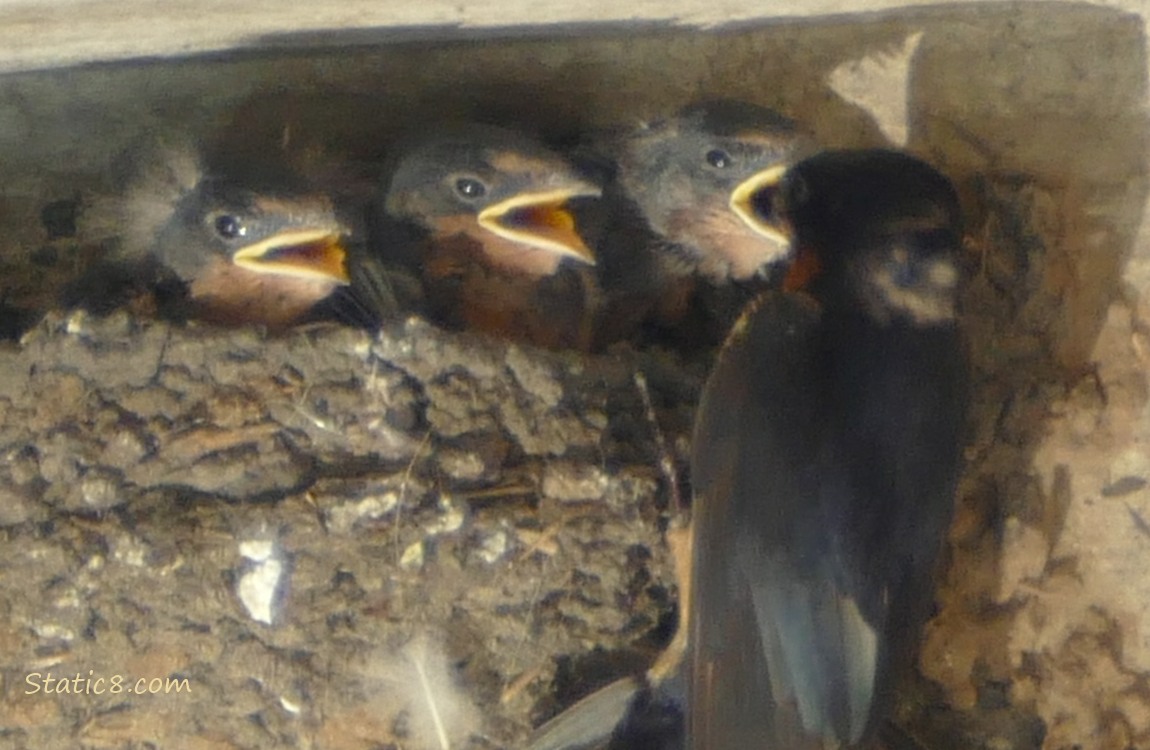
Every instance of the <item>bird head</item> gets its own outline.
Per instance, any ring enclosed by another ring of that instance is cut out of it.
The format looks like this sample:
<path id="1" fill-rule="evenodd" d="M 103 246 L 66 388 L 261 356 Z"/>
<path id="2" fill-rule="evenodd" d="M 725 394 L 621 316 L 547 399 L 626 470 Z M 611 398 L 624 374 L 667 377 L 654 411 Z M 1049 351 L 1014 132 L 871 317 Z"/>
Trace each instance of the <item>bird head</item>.
<path id="1" fill-rule="evenodd" d="M 336 286 L 348 284 L 344 242 L 349 232 L 337 216 L 329 197 L 281 181 L 273 185 L 205 177 L 177 203 L 172 218 L 159 230 L 154 251 L 159 261 L 182 278 L 192 279 L 206 258 L 222 258 L 241 269 L 256 274 L 287 277 Z"/>
<path id="2" fill-rule="evenodd" d="M 643 127 L 624 139 L 619 149 L 618 180 L 654 231 L 687 256 L 688 267 L 716 280 L 750 278 L 786 256 L 790 247 L 790 228 L 777 206 L 777 193 L 789 166 L 811 149 L 810 142 L 792 121 L 771 110 L 747 103 L 723 100 L 692 105 L 671 118 Z"/>
<path id="3" fill-rule="evenodd" d="M 491 264 L 535 276 L 552 275 L 564 260 L 593 265 L 596 257 L 579 232 L 572 204 L 577 200 L 598 198 L 601 190 L 565 159 L 524 135 L 496 127 L 473 125 L 435 134 L 410 145 L 399 154 L 385 186 L 383 200 L 385 213 L 392 218 L 414 223 L 438 238 L 465 236 L 476 243 Z"/>
<path id="4" fill-rule="evenodd" d="M 949 180 L 925 162 L 902 152 L 878 150 L 828 151 L 800 162 L 790 171 L 779 202 L 796 230 L 797 253 L 784 281 L 784 289 L 809 291 L 824 307 L 860 309 L 881 323 L 902 319 L 918 326 L 945 324 L 954 321 L 960 276 L 961 216 L 957 196 Z"/>

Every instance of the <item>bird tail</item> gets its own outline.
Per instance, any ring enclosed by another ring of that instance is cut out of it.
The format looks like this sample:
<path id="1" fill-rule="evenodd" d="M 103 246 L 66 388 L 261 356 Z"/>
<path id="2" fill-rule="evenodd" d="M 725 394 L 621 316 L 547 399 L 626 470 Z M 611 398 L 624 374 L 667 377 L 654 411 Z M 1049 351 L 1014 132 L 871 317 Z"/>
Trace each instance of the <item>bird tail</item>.
<path id="1" fill-rule="evenodd" d="M 881 658 L 881 627 L 865 618 L 856 601 L 829 581 L 818 583 L 791 578 L 790 582 L 777 580 L 756 590 L 753 597 L 773 695 L 779 704 L 793 704 L 805 732 L 835 742 L 852 745 L 859 742 L 870 726 Z"/>

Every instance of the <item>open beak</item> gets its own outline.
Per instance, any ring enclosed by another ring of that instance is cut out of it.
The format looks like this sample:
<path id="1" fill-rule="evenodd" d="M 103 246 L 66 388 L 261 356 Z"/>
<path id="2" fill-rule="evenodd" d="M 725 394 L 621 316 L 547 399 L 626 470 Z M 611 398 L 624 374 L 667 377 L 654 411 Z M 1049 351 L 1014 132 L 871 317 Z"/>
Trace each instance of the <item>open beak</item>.
<path id="1" fill-rule="evenodd" d="M 755 232 L 784 246 L 788 245 L 791 239 L 789 228 L 778 211 L 776 196 L 787 169 L 787 165 L 776 165 L 761 171 L 739 184 L 730 195 L 729 206 L 742 221 Z"/>
<path id="2" fill-rule="evenodd" d="M 594 255 L 577 231 L 575 218 L 567 204 L 571 200 L 577 198 L 598 198 L 602 192 L 589 184 L 553 191 L 519 194 L 483 209 L 477 217 L 481 226 L 499 236 L 531 247 L 550 252 L 591 265 L 596 263 Z"/>
<path id="3" fill-rule="evenodd" d="M 343 244 L 343 235 L 328 228 L 320 229 L 287 229 L 259 242 L 244 247 L 233 254 L 232 261 L 238 266 L 258 273 L 280 275 L 345 285 L 350 282 L 346 266 L 346 251 Z"/>

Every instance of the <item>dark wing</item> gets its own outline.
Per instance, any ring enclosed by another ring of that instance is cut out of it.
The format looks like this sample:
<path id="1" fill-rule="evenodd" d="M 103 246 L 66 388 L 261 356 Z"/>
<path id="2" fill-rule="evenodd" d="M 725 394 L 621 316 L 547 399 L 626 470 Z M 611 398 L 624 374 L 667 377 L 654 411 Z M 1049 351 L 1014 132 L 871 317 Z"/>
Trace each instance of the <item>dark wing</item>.
<path id="1" fill-rule="evenodd" d="M 369 253 L 361 246 L 350 246 L 348 250 L 348 265 L 349 285 L 338 288 L 326 299 L 319 304 L 316 317 L 323 319 L 334 319 L 356 327 L 375 329 L 385 322 L 409 315 L 422 313 L 424 309 L 424 291 L 421 281 L 414 272 L 396 264 L 389 264 L 379 257 Z"/>
<path id="2" fill-rule="evenodd" d="M 910 664 L 917 649 L 919 631 L 931 611 L 934 567 L 953 512 L 954 492 L 959 470 L 967 397 L 966 361 L 959 334 L 953 325 L 919 328 L 907 323 L 887 327 L 836 325 L 836 337 L 827 347 L 839 353 L 829 366 L 840 372 L 833 398 L 844 421 L 839 426 L 838 454 L 850 484 L 841 544 L 842 559 L 854 573 L 853 588 L 860 593 L 867 617 L 884 619 L 883 636 L 886 643 L 877 680 L 879 704 L 889 700 L 890 683 Z"/>
<path id="3" fill-rule="evenodd" d="M 422 252 L 426 239 L 426 231 L 408 222 L 398 221 L 387 216 L 379 205 L 371 205 L 366 212 L 365 222 L 366 240 L 349 245 L 347 263 L 350 284 L 336 290 L 322 305 L 323 309 L 318 317 L 335 319 L 354 326 L 373 329 L 386 321 L 409 315 L 426 313 L 426 291 L 420 279 Z"/>
<path id="4" fill-rule="evenodd" d="M 787 546 L 788 526 L 801 525 L 797 515 L 820 512 L 813 497 L 801 500 L 809 466 L 795 465 L 792 456 L 816 453 L 825 425 L 820 416 L 817 345 L 820 311 L 797 295 L 765 294 L 736 324 L 707 383 L 696 420 L 692 459 L 694 557 L 690 625 L 691 647 L 688 733 L 691 747 L 712 749 L 765 747 L 800 748 L 804 737 L 804 710 L 810 724 L 828 712 L 821 688 L 821 638 L 814 628 L 833 593 L 806 585 L 820 577 L 803 570 L 803 555 Z"/>
<path id="5" fill-rule="evenodd" d="M 893 679 L 905 659 L 891 652 L 910 649 L 929 605 L 931 567 L 949 519 L 962 410 L 962 361 L 954 333 L 850 330 L 829 322 L 798 295 L 767 294 L 736 327 L 705 389 L 693 443 L 692 480 L 695 488 L 693 601 L 691 606 L 690 747 L 711 750 L 750 747 L 797 749 L 859 744 L 885 712 Z"/>

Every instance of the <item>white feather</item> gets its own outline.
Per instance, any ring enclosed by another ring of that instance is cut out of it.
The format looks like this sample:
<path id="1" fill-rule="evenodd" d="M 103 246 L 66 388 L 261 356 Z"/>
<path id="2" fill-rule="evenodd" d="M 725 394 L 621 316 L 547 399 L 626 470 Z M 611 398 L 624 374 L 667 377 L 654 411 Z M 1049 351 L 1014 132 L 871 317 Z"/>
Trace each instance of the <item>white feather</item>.
<path id="1" fill-rule="evenodd" d="M 392 670 L 387 670 L 394 679 L 386 699 L 393 702 L 398 710 L 406 710 L 409 716 L 410 738 L 404 747 L 418 750 L 448 750 L 463 745 L 469 735 L 480 731 L 480 714 L 467 694 L 457 683 L 450 667 L 448 658 L 436 641 L 427 634 L 421 634 L 412 639 L 402 650 L 402 661 Z"/>

